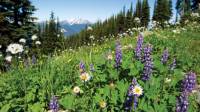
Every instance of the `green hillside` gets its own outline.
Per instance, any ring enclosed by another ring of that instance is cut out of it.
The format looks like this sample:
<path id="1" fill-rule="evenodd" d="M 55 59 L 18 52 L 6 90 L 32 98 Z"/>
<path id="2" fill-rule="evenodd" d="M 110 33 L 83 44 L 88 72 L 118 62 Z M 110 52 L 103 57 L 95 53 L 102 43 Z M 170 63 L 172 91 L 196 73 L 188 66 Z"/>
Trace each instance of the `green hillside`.
<path id="1" fill-rule="evenodd" d="M 0 81 L 0 112 L 19 112 L 23 111 L 34 112 L 41 112 L 49 110 L 48 107 L 52 96 L 55 96 L 58 100 L 60 110 L 64 110 L 67 112 L 102 112 L 106 111 L 113 112 L 119 112 L 123 111 L 127 105 L 124 103 L 127 99 L 127 92 L 132 82 L 132 79 L 135 78 L 143 91 L 142 95 L 137 96 L 138 101 L 137 112 L 174 112 L 176 109 L 176 104 L 182 90 L 182 81 L 190 71 L 196 73 L 197 79 L 196 89 L 188 93 L 189 99 L 189 112 L 198 112 L 200 109 L 200 99 L 199 90 L 200 76 L 199 78 L 200 68 L 200 24 L 191 24 L 185 27 L 167 28 L 164 30 L 144 31 L 144 39 L 143 48 L 150 44 L 152 48 L 151 56 L 153 64 L 152 73 L 150 76 L 149 80 L 144 81 L 142 78 L 145 62 L 136 59 L 134 51 L 136 47 L 138 34 L 133 34 L 136 36 L 127 36 L 119 38 L 118 37 L 112 38 L 101 45 L 84 46 L 74 50 L 70 49 L 58 53 L 48 59 L 38 60 L 38 64 L 32 66 L 28 68 L 24 68 L 23 62 L 19 63 L 18 67 L 9 71 L 11 72 L 1 74 Z M 122 62 L 119 67 L 115 68 L 116 41 L 120 42 L 121 47 L 117 48 L 117 52 L 122 50 Z M 162 55 L 165 49 L 167 49 L 169 53 L 169 58 L 165 64 L 161 62 Z M 170 66 L 175 58 L 176 64 L 172 70 Z M 95 68 L 91 68 L 92 64 Z"/>

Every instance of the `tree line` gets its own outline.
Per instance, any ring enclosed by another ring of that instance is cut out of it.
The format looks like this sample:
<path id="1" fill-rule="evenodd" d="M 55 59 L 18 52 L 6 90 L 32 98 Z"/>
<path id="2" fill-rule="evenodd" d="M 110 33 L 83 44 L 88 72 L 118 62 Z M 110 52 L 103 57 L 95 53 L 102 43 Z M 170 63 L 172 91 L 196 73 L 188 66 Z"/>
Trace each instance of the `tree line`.
<path id="1" fill-rule="evenodd" d="M 133 3 L 131 3 L 129 8 L 123 8 L 118 14 L 114 15 L 103 21 L 98 21 L 91 26 L 87 26 L 87 28 L 79 33 L 66 38 L 64 38 L 59 22 L 59 18 L 55 18 L 54 13 L 51 13 L 51 16 L 49 20 L 42 24 L 38 25 L 35 21 L 37 18 L 33 16 L 33 12 L 37 10 L 30 0 L 1 0 L 0 5 L 0 39 L 1 51 L 5 52 L 6 48 L 9 43 L 14 43 L 19 41 L 19 39 L 24 38 L 28 40 L 30 39 L 32 35 L 36 34 L 41 41 L 41 51 L 46 54 L 53 52 L 57 49 L 63 49 L 67 48 L 74 47 L 91 44 L 92 42 L 101 43 L 106 39 L 113 37 L 115 37 L 119 34 L 126 32 L 133 28 L 140 28 L 138 27 L 148 28 L 150 21 L 154 21 L 159 22 L 160 27 L 165 28 L 164 23 L 169 22 L 173 15 L 172 0 L 155 0 L 153 15 L 151 19 L 150 14 L 150 6 L 148 0 L 138 0 L 134 9 L 133 7 Z M 176 15 L 181 19 L 187 18 L 190 13 L 198 11 L 200 0 L 176 0 Z"/>

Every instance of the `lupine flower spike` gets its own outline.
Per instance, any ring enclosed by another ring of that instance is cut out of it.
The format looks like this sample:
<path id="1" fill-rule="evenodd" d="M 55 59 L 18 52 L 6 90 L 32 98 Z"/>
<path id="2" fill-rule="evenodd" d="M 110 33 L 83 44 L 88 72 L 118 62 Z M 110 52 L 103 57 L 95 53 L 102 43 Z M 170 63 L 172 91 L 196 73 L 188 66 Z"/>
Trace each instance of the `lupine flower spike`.
<path id="1" fill-rule="evenodd" d="M 191 90 L 194 90 L 196 82 L 196 74 L 192 72 L 188 72 L 190 73 L 187 73 L 184 80 L 183 79 L 182 88 L 182 92 L 180 96 L 178 97 L 176 107 L 176 112 L 187 112 L 189 104 L 188 98 L 189 94 L 193 91 Z"/>
<path id="2" fill-rule="evenodd" d="M 59 106 L 57 98 L 54 96 L 52 96 L 52 97 L 49 104 L 49 109 L 53 111 L 51 112 L 58 112 L 59 108 Z"/>
<path id="3" fill-rule="evenodd" d="M 143 94 L 143 90 L 139 85 L 136 80 L 137 79 L 133 79 L 133 80 L 130 86 L 129 87 L 127 95 L 127 98 L 124 104 L 125 111 L 127 111 L 128 112 L 132 110 L 132 105 L 134 108 L 134 110 L 136 110 L 138 103 L 138 97 Z"/>
<path id="4" fill-rule="evenodd" d="M 168 60 L 169 54 L 167 49 L 165 49 L 162 56 L 161 61 L 163 64 L 166 64 Z"/>
<path id="5" fill-rule="evenodd" d="M 176 59 L 174 57 L 172 64 L 170 65 L 170 69 L 171 71 L 175 69 L 176 67 Z"/>
<path id="6" fill-rule="evenodd" d="M 115 58 L 115 67 L 118 69 L 120 66 L 122 62 L 122 56 L 121 45 L 119 41 L 117 41 L 116 45 Z"/>
<path id="7" fill-rule="evenodd" d="M 190 92 L 189 93 L 193 91 L 191 90 L 194 90 L 196 82 L 196 74 L 192 72 L 188 72 L 190 73 L 187 73 L 184 80 L 183 81 L 182 88 L 183 86 L 182 91 Z"/>
<path id="8" fill-rule="evenodd" d="M 144 49 L 144 58 L 143 56 L 144 67 L 142 76 L 142 80 L 149 80 L 150 76 L 151 75 L 153 70 L 152 71 L 153 65 L 153 59 L 151 57 L 152 46 L 151 45 L 147 45 Z"/>
<path id="9" fill-rule="evenodd" d="M 85 65 L 82 61 L 81 63 L 80 61 L 79 68 L 81 74 L 85 72 Z"/>
<path id="10" fill-rule="evenodd" d="M 134 53 L 135 51 L 135 55 L 136 59 L 141 60 L 142 56 L 141 53 L 142 55 L 142 49 L 143 41 L 143 37 L 141 33 L 138 37 L 137 43 Z"/>

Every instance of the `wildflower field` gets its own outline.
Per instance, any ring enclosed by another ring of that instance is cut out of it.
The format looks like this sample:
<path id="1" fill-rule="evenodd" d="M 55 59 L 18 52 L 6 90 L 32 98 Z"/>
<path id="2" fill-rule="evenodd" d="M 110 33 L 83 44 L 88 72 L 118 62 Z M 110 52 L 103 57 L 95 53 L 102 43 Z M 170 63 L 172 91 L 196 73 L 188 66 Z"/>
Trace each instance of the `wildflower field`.
<path id="1" fill-rule="evenodd" d="M 178 26 L 173 28 L 167 28 L 164 30 L 160 30 L 146 31 L 142 34 L 135 34 L 132 36 L 114 37 L 107 41 L 101 45 L 93 45 L 80 47 L 79 49 L 68 49 L 62 52 L 57 51 L 53 57 L 43 58 L 43 55 L 36 60 L 36 64 L 33 64 L 28 67 L 25 66 L 23 61 L 18 61 L 16 66 L 14 66 L 8 73 L 1 73 L 0 80 L 0 112 L 45 112 L 49 110 L 53 112 L 121 112 L 125 111 L 142 112 L 187 112 L 200 112 L 200 76 L 199 78 L 200 70 L 200 24 L 194 24 L 183 27 Z"/>

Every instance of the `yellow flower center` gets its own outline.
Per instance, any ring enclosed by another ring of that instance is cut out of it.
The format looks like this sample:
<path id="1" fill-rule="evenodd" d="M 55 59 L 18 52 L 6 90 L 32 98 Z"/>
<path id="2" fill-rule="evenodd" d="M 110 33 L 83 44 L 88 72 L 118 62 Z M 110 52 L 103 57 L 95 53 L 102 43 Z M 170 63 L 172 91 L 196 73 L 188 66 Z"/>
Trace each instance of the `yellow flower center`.
<path id="1" fill-rule="evenodd" d="M 81 80 L 86 80 L 87 78 L 87 76 L 83 74 L 81 76 Z"/>

